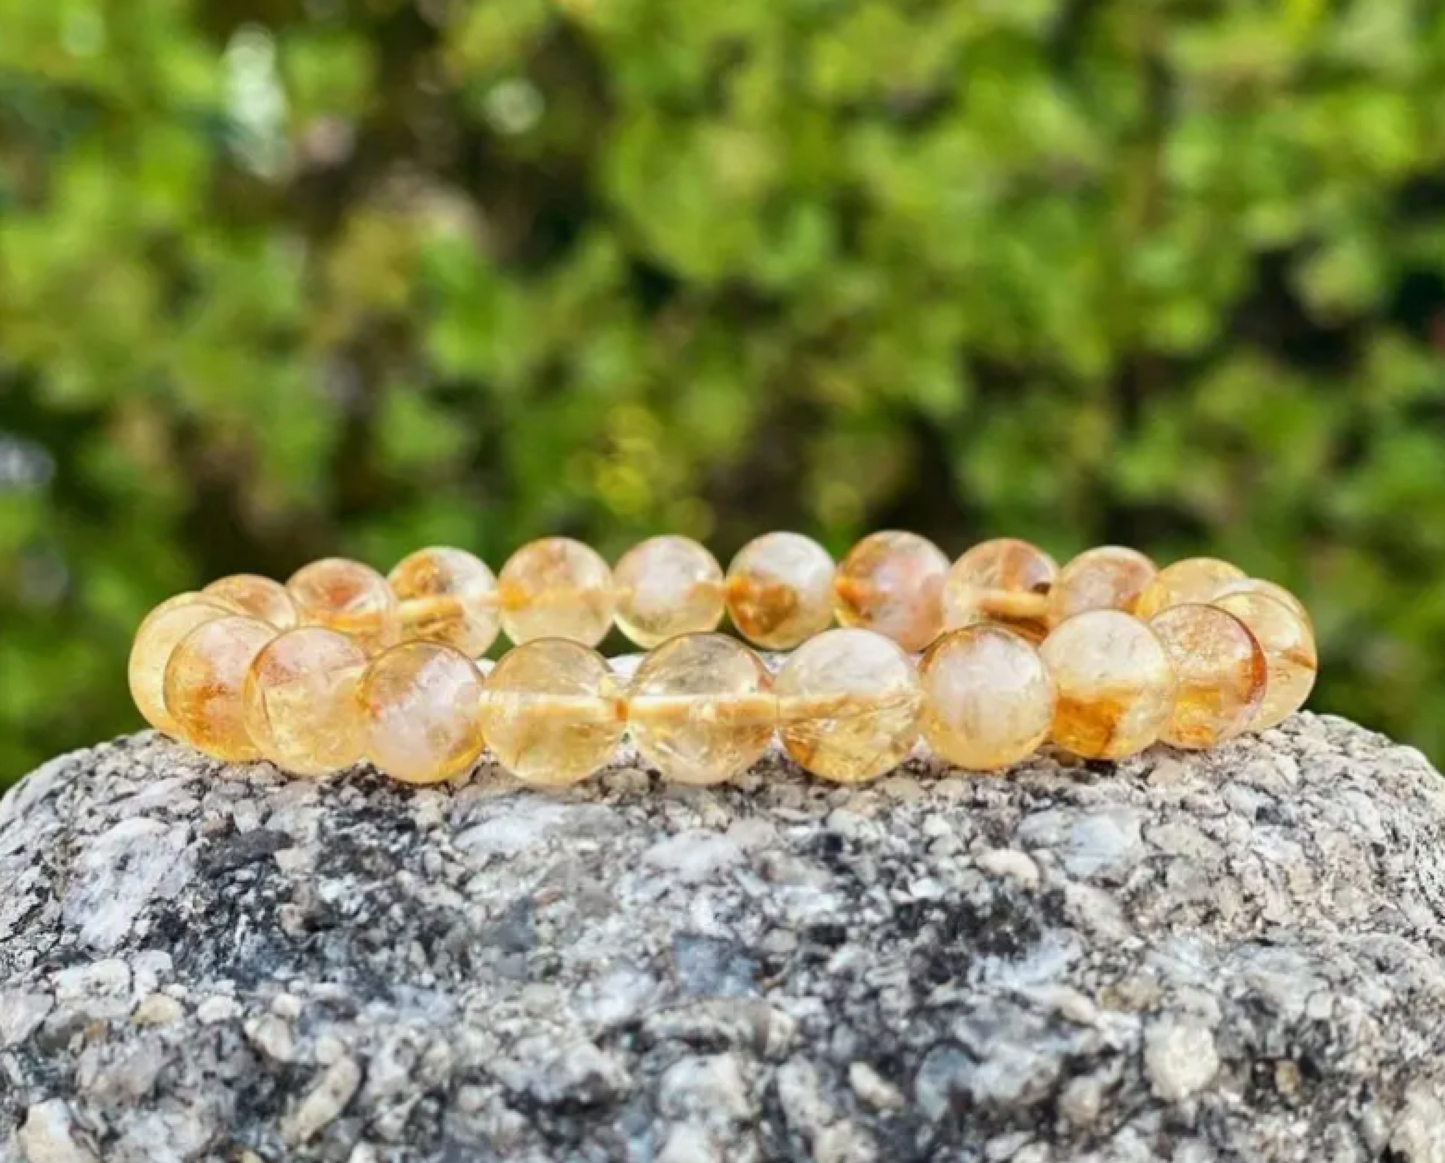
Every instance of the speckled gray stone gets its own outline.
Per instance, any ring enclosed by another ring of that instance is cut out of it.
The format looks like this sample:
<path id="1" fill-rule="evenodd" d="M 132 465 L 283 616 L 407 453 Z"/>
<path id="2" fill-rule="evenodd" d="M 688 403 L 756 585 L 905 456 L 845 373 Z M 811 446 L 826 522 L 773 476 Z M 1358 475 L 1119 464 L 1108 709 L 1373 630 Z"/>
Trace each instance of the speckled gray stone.
<path id="1" fill-rule="evenodd" d="M 772 755 L 734 787 L 705 790 L 662 786 L 629 755 L 592 784 L 555 797 L 520 789 L 488 766 L 448 788 L 408 790 L 361 771 L 325 785 L 285 779 L 267 767 L 225 768 L 148 733 L 61 758 L 30 775 L 0 805 L 0 1163 L 332 1162 L 337 1163 L 710 1163 L 809 1160 L 825 1163 L 1300 1160 L 1312 1163 L 1445 1163 L 1445 784 L 1420 755 L 1339 720 L 1302 714 L 1280 728 L 1202 756 L 1157 749 L 1116 767 L 1043 756 L 1005 779 L 949 778 L 923 757 L 868 789 L 812 783 Z"/>

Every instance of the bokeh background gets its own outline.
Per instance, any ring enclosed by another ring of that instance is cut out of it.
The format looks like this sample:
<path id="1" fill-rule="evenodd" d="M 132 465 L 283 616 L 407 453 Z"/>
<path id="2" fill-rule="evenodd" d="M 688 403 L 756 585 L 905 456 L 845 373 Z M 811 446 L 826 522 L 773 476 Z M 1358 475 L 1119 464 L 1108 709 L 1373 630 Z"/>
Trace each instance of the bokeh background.
<path id="1" fill-rule="evenodd" d="M 1132 542 L 1162 559 L 1214 552 L 1295 588 L 1315 610 L 1326 668 L 1314 705 L 1350 715 L 1445 757 L 1445 6 L 1397 1 L 1062 0 L 0 0 L 0 783 L 56 752 L 137 726 L 122 676 L 130 631 L 166 595 L 243 568 L 283 576 L 310 558 L 344 552 L 386 568 L 407 550 L 435 541 L 471 547 L 496 567 L 521 540 L 556 531 L 584 537 L 613 557 L 638 537 L 667 529 L 704 538 L 723 559 L 760 530 L 810 531 L 839 553 L 864 530 L 899 525 L 931 535 L 949 554 L 1003 532 L 1038 540 L 1062 559 L 1093 542 Z"/>

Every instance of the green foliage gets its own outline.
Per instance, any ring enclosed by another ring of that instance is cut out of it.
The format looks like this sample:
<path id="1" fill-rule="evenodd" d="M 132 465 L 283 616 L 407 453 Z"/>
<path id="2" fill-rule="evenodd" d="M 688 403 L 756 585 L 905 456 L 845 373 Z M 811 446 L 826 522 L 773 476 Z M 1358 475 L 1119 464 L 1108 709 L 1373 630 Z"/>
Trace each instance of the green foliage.
<path id="1" fill-rule="evenodd" d="M 1137 543 L 1163 558 L 1213 551 L 1297 589 L 1316 610 L 1327 667 L 1318 702 L 1445 754 L 1445 122 L 1445 7 L 1371 0 L 1211 3 L 1036 0 L 221 0 L 4 0 L 0 41 L 0 782 L 53 752 L 132 726 L 122 667 L 132 626 L 159 598 L 243 567 L 283 575 L 308 558 L 341 551 L 385 565 L 423 542 L 459 542 L 497 564 L 518 541 L 555 530 L 585 536 L 613 555 L 638 536 L 667 528 L 706 538 L 724 556 L 760 529 L 801 527 L 839 550 L 866 527 L 908 525 L 952 550 L 1005 531 L 1039 540 L 1062 557 L 1101 540 Z"/>

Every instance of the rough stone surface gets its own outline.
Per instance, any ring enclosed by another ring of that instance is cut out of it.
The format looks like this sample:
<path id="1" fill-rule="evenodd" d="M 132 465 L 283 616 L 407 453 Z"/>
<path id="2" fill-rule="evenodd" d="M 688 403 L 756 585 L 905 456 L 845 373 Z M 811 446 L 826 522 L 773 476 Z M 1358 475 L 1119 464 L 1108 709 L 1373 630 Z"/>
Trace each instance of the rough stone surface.
<path id="1" fill-rule="evenodd" d="M 808 781 L 774 755 L 732 788 L 663 787 L 629 757 L 591 784 L 557 796 L 521 790 L 487 766 L 449 788 L 410 790 L 361 771 L 327 784 L 287 780 L 264 766 L 226 769 L 148 733 L 70 755 L 37 770 L 0 804 L 0 1163 L 331 1160 L 340 1163 L 608 1161 L 687 1163 L 813 1160 L 823 1163 L 1308 1160 L 1312 1163 L 1445 1163 L 1445 784 L 1419 755 L 1336 719 L 1306 715 L 1205 756 L 1158 749 L 1116 767 L 1042 757 L 1005 779 L 944 778 L 922 757 L 875 786 L 850 790 Z"/>

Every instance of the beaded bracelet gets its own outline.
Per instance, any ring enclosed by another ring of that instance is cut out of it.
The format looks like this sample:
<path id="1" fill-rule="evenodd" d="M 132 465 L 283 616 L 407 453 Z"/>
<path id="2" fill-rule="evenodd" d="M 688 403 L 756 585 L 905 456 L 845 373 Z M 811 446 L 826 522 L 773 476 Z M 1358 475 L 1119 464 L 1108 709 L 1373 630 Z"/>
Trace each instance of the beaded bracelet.
<path id="1" fill-rule="evenodd" d="M 569 538 L 543 538 L 516 551 L 497 578 L 482 561 L 460 549 L 433 547 L 407 557 L 386 578 L 359 562 L 330 558 L 305 566 L 284 585 L 255 575 L 231 576 L 158 605 L 137 630 L 129 665 L 130 690 L 142 715 L 157 729 L 227 762 L 266 760 L 298 776 L 326 776 L 366 759 L 394 779 L 424 785 L 470 770 L 486 746 L 500 765 L 526 783 L 560 787 L 586 778 L 609 761 L 625 735 L 665 778 L 692 784 L 721 783 L 749 767 L 777 739 L 800 767 L 843 784 L 867 781 L 893 769 L 923 740 L 944 760 L 967 771 L 997 771 L 1019 763 L 1047 741 L 1085 758 L 1120 759 L 1161 741 L 1194 750 L 1277 724 L 1304 704 L 1318 671 L 1313 628 L 1304 606 L 1289 591 L 1212 557 L 1186 559 L 1160 570 L 1142 553 L 1114 546 L 1088 550 L 1061 568 L 1039 548 L 1014 538 L 985 541 L 952 563 L 922 536 L 890 531 L 867 536 L 837 566 L 818 543 L 795 533 L 768 533 L 741 549 L 725 575 L 708 550 L 685 537 L 656 537 L 631 549 L 612 571 L 595 551 Z M 647 653 L 625 681 L 595 649 L 614 623 Z M 745 643 L 715 631 L 726 611 L 743 638 L 769 651 L 793 651 L 773 670 Z M 503 630 L 516 646 L 486 671 L 476 661 Z"/>

